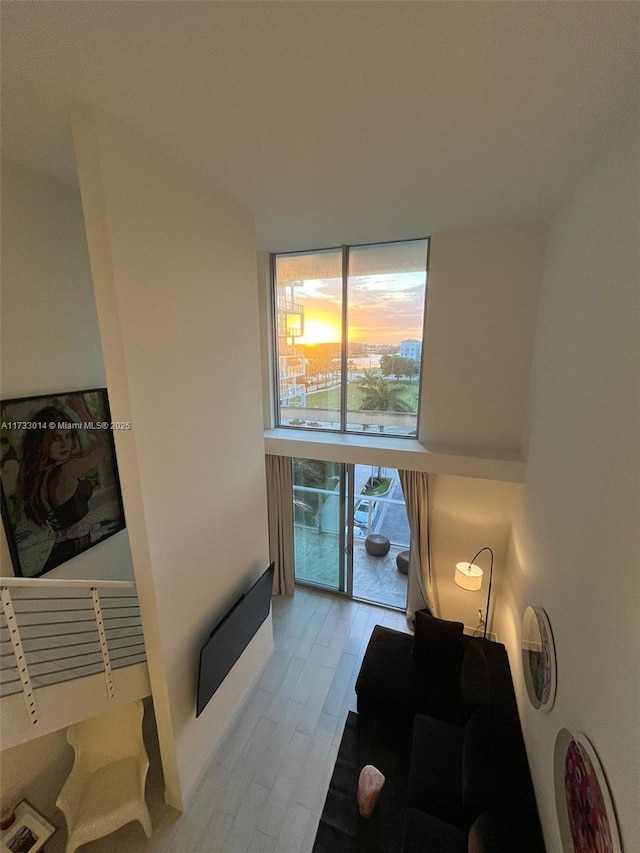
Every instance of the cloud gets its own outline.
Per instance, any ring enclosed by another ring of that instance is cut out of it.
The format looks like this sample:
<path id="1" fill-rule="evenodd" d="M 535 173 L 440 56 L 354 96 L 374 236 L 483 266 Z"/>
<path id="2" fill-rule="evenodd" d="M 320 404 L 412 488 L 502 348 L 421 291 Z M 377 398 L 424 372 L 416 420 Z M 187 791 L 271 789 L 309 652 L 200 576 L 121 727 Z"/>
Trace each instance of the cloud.
<path id="1" fill-rule="evenodd" d="M 423 315 L 426 284 L 424 272 L 387 274 L 350 277 L 348 285 L 350 339 L 360 342 L 397 344 L 407 338 L 422 338 Z M 338 327 L 341 323 L 342 309 L 342 282 L 340 278 L 325 279 L 308 279 L 295 287 L 295 301 L 303 304 L 306 320 L 328 320 Z"/>
<path id="2" fill-rule="evenodd" d="M 335 300 L 341 300 L 342 283 L 341 279 L 310 279 L 302 282 L 302 285 L 295 286 L 296 301 L 304 302 L 306 299 Z"/>

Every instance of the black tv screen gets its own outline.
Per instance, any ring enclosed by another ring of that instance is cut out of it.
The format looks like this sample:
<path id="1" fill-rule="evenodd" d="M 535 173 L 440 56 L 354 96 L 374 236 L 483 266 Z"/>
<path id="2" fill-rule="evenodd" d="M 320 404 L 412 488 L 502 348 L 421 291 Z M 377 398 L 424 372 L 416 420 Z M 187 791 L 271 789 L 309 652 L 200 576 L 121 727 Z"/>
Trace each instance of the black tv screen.
<path id="1" fill-rule="evenodd" d="M 196 716 L 200 715 L 211 698 L 269 614 L 274 568 L 276 564 L 272 563 L 248 591 L 243 594 L 212 632 L 200 652 Z"/>

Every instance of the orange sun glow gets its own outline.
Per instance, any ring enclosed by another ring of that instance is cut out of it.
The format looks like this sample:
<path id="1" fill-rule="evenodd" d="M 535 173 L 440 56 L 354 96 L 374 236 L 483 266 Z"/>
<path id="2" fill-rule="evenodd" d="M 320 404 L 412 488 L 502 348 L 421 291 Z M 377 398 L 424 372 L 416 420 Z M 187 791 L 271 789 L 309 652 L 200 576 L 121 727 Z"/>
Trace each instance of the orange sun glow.
<path id="1" fill-rule="evenodd" d="M 307 319 L 305 316 L 304 327 L 304 335 L 297 339 L 296 343 L 307 345 L 313 345 L 323 343 L 332 343 L 340 341 L 341 332 L 340 328 L 331 321 L 316 319 Z"/>

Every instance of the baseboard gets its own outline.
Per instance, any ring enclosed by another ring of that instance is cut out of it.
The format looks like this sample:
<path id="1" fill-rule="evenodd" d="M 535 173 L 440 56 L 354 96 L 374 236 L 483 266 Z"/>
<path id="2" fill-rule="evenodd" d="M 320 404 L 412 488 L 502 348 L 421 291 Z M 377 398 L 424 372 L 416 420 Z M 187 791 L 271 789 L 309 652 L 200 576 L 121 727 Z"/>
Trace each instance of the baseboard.
<path id="1" fill-rule="evenodd" d="M 464 634 L 468 636 L 475 637 L 483 637 L 483 628 L 473 628 L 469 626 L 464 626 Z M 486 637 L 489 641 L 498 642 L 498 636 L 494 632 L 488 631 Z"/>

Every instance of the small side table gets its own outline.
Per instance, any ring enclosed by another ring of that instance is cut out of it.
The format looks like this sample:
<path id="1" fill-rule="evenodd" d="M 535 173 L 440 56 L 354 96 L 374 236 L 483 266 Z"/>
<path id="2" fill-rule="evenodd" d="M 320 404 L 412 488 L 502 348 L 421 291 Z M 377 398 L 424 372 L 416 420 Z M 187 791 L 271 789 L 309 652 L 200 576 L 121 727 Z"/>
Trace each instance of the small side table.
<path id="1" fill-rule="evenodd" d="M 44 850 L 44 844 L 55 834 L 56 828 L 27 801 L 23 799 L 17 805 L 14 810 L 15 814 L 15 821 L 0 834 L 0 853 L 39 853 Z"/>
<path id="2" fill-rule="evenodd" d="M 396 565 L 399 572 L 404 575 L 408 575 L 409 562 L 410 556 L 410 550 L 404 550 L 399 552 L 396 557 Z"/>
<path id="3" fill-rule="evenodd" d="M 384 556 L 390 551 L 390 541 L 385 535 L 374 533 L 370 533 L 365 540 L 365 548 L 368 554 L 375 556 Z"/>

